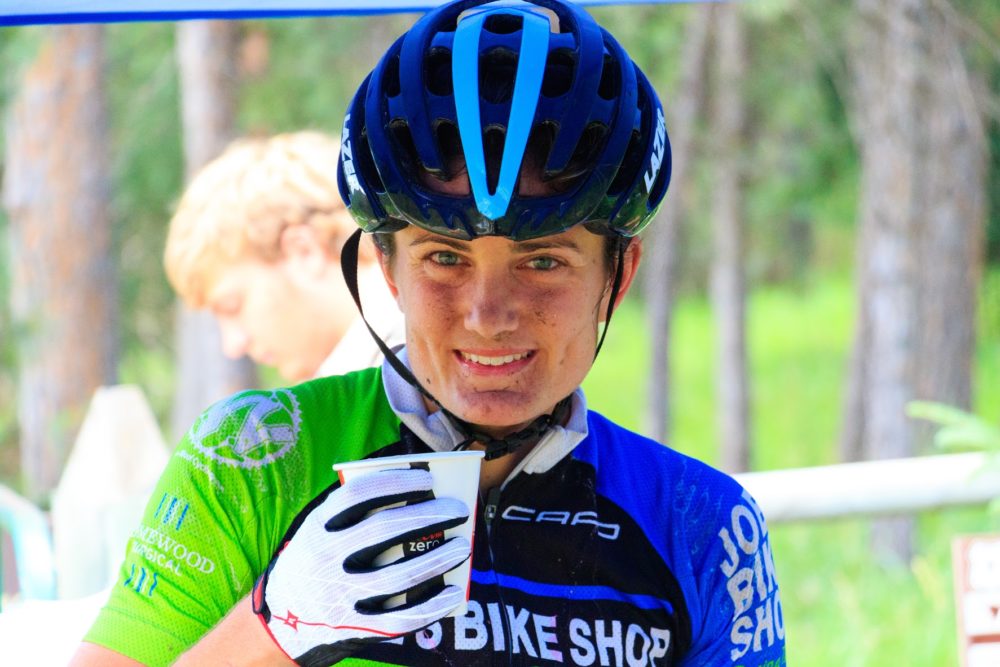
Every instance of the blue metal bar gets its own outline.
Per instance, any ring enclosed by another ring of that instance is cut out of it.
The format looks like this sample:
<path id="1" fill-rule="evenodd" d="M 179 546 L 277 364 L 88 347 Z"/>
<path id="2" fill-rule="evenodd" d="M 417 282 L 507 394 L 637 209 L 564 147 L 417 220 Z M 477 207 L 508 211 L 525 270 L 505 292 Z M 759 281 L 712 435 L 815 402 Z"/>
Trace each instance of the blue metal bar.
<path id="1" fill-rule="evenodd" d="M 373 15 L 390 13 L 425 12 L 441 4 L 446 0 L 298 0 L 288 3 L 272 0 L 218 0 L 202 2 L 195 0 L 0 0 L 0 26 L 88 23 L 171 21 L 199 19 L 236 19 L 347 15 Z M 588 6 L 626 4 L 667 4 L 712 2 L 721 0 L 576 0 L 577 4 Z"/>

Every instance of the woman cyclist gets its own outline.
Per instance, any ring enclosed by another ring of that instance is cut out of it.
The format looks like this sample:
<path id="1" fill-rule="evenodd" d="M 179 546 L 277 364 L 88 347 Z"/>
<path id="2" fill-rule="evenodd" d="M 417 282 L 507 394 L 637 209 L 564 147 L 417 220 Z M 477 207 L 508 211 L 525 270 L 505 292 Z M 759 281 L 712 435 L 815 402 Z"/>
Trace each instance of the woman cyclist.
<path id="1" fill-rule="evenodd" d="M 493 3 L 459 0 L 429 12 L 391 47 L 359 89 L 345 117 L 339 175 L 342 194 L 362 231 L 373 234 L 384 276 L 406 319 L 406 347 L 388 354 L 382 367 L 273 391 L 242 393 L 208 409 L 183 440 L 129 546 L 119 584 L 79 653 L 78 664 L 166 664 L 181 655 L 177 664 L 424 665 L 784 665 L 784 625 L 766 526 L 758 506 L 730 477 L 589 412 L 580 385 L 592 365 L 611 314 L 635 278 L 643 250 L 638 236 L 668 189 L 670 154 L 661 104 L 645 77 L 615 40 L 580 9 L 561 0 Z M 330 464 L 359 458 L 463 448 L 485 449 L 477 511 L 452 498 L 432 498 L 426 470 L 393 470 L 339 487 Z M 476 521 L 474 547 L 459 538 L 387 566 L 374 567 L 371 559 L 390 545 L 430 536 L 465 521 Z M 442 583 L 440 575 L 472 557 L 468 612 L 451 617 L 464 592 Z M 342 254 L 349 282 L 355 235 Z M 386 607 L 385 601 L 403 592 L 406 604 Z"/>

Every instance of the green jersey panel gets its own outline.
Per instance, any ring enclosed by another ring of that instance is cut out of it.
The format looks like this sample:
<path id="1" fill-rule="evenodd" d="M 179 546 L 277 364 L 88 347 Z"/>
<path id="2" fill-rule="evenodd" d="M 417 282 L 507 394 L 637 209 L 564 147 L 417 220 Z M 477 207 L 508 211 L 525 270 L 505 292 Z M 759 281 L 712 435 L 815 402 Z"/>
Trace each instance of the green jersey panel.
<path id="1" fill-rule="evenodd" d="M 132 533 L 118 579 L 105 606 L 84 640 L 107 647 L 148 665 L 168 665 L 216 624 L 247 594 L 272 557 L 292 521 L 307 503 L 336 481 L 333 463 L 361 459 L 399 439 L 399 422 L 383 393 L 381 369 L 373 368 L 345 375 L 314 380 L 295 387 L 239 393 L 215 404 L 197 419 L 174 452 L 146 508 L 141 525 Z"/>

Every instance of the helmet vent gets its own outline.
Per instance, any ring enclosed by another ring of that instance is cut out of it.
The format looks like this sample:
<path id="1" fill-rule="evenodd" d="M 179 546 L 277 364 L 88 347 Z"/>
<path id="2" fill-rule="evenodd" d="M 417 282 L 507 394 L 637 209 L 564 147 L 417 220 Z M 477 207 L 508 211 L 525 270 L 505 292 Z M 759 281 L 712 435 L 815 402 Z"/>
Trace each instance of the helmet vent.
<path id="1" fill-rule="evenodd" d="M 624 157 L 621 162 L 622 166 L 618 170 L 608 189 L 608 196 L 617 197 L 633 183 L 644 156 L 644 149 L 640 131 L 633 131 Z M 624 167 L 630 165 L 629 169 Z"/>
<path id="2" fill-rule="evenodd" d="M 620 89 L 620 73 L 617 62 L 607 53 L 604 56 L 601 78 L 598 88 L 598 94 L 602 99 L 609 100 L 613 100 L 618 97 Z"/>
<path id="3" fill-rule="evenodd" d="M 422 168 L 422 164 L 419 158 L 409 125 L 403 120 L 392 121 L 389 127 L 392 137 L 399 148 L 397 155 L 399 156 L 402 169 L 411 174 L 417 173 L 418 169 Z"/>
<path id="4" fill-rule="evenodd" d="M 367 184 L 378 193 L 385 193 L 385 186 L 371 158 L 371 152 L 368 138 L 367 131 L 363 129 L 358 140 L 358 145 L 355 150 L 355 165 L 360 171 L 362 177 Z"/>
<path id="5" fill-rule="evenodd" d="M 483 143 L 485 159 L 487 186 L 490 193 L 494 193 L 497 187 L 504 148 L 505 138 L 505 133 L 501 128 L 495 127 L 486 128 L 483 139 Z"/>
<path id="6" fill-rule="evenodd" d="M 484 30 L 491 33 L 500 35 L 511 34 L 521 30 L 523 19 L 519 16 L 503 13 L 497 13 L 487 17 L 484 22 Z"/>
<path id="7" fill-rule="evenodd" d="M 441 120 L 435 126 L 435 136 L 438 149 L 443 158 L 446 172 L 445 178 L 449 179 L 454 177 L 453 166 L 457 161 L 464 160 L 460 133 L 457 125 L 449 120 Z"/>
<path id="8" fill-rule="evenodd" d="M 557 178 L 565 188 L 572 187 L 580 176 L 586 175 L 592 167 L 604 144 L 608 129 L 603 123 L 593 122 L 585 128 L 564 171 Z"/>
<path id="9" fill-rule="evenodd" d="M 400 94 L 399 55 L 397 51 L 389 57 L 384 72 L 383 85 L 385 93 L 388 97 L 395 97 Z"/>
<path id="10" fill-rule="evenodd" d="M 482 56 L 480 66 L 480 96 L 489 103 L 500 104 L 509 102 L 512 98 L 517 67 L 517 55 L 509 49 L 502 47 L 498 47 L 488 51 Z"/>
<path id="11" fill-rule="evenodd" d="M 572 51 L 568 49 L 557 49 L 548 54 L 542 86 L 542 95 L 552 98 L 566 94 L 570 89 L 572 85 L 575 67 L 575 59 Z"/>
<path id="12" fill-rule="evenodd" d="M 450 50 L 438 47 L 431 50 L 425 59 L 424 68 L 424 73 L 427 89 L 431 94 L 442 96 L 450 96 L 453 92 L 452 63 L 452 54 Z"/>

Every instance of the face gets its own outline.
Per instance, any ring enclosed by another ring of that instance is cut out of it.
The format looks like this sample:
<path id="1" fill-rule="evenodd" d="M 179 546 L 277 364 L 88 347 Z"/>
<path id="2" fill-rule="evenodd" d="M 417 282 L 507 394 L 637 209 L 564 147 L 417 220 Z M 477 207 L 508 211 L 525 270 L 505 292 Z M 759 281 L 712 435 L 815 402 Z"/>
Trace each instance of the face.
<path id="1" fill-rule="evenodd" d="M 275 262 L 252 259 L 240 260 L 218 271 L 206 294 L 206 304 L 219 321 L 225 354 L 233 359 L 247 354 L 256 362 L 275 367 L 286 380 L 295 382 L 311 378 L 342 336 L 354 316 L 352 301 L 347 314 L 330 307 L 330 295 L 321 293 L 319 287 L 313 287 L 294 260 L 286 258 Z"/>
<path id="2" fill-rule="evenodd" d="M 604 239 L 579 227 L 555 236 L 520 243 L 502 237 L 483 237 L 470 242 L 451 239 L 410 226 L 395 234 L 395 252 L 391 258 L 381 257 L 383 271 L 406 319 L 408 356 L 414 372 L 424 387 L 452 412 L 497 437 L 516 431 L 549 411 L 578 386 L 592 365 L 599 323 L 606 312 L 611 280 L 604 256 Z M 635 241 L 626 256 L 621 294 L 627 291 L 637 267 L 642 247 Z"/>

